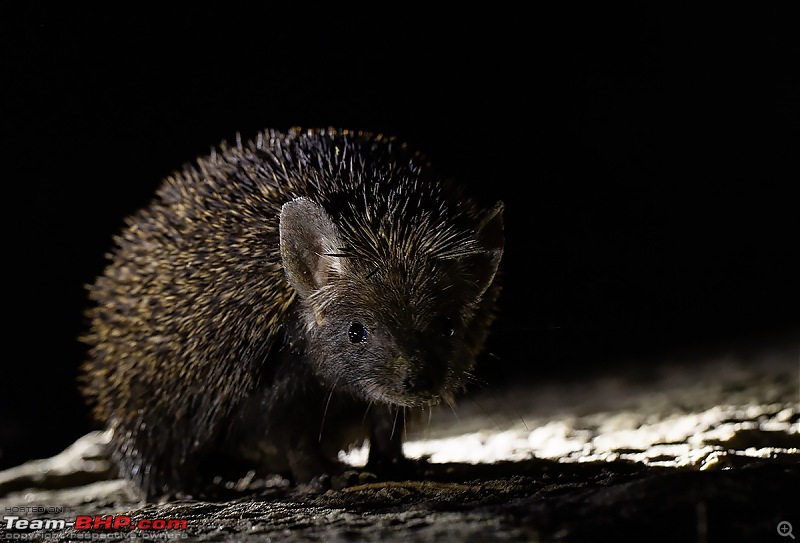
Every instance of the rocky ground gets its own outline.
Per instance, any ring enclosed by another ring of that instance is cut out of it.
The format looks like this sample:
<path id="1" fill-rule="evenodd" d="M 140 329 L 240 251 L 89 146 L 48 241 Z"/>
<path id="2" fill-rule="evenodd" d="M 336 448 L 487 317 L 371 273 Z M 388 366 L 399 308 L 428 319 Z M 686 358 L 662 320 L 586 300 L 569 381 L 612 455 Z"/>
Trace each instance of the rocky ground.
<path id="1" fill-rule="evenodd" d="M 406 442 L 406 455 L 427 460 L 420 480 L 379 482 L 366 480 L 343 489 L 310 496 L 286 487 L 282 479 L 240 481 L 241 498 L 221 503 L 186 501 L 146 505 L 124 481 L 109 480 L 110 467 L 100 456 L 106 434 L 91 434 L 57 457 L 28 464 L 0 473 L 0 506 L 3 510 L 3 539 L 60 540 L 132 537 L 143 541 L 185 537 L 201 541 L 591 541 L 603 540 L 738 541 L 788 541 L 791 537 L 778 534 L 778 524 L 785 521 L 800 529 L 800 343 L 791 341 L 780 347 L 733 355 L 717 354 L 614 369 L 614 374 L 484 390 L 465 397 L 456 411 L 436 410 L 425 428 Z M 142 519 L 186 519 L 186 530 L 109 532 L 37 527 L 33 519 L 73 519 L 79 515 L 113 515 Z M 357 450 L 341 456 L 355 467 L 364 461 L 365 451 Z"/>

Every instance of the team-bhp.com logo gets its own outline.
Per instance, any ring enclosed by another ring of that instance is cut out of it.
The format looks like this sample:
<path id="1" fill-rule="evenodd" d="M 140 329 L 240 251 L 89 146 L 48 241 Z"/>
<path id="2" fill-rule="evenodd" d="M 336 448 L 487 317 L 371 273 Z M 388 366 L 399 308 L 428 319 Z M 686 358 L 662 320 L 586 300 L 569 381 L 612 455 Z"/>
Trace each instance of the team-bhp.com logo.
<path id="1" fill-rule="evenodd" d="M 179 519 L 143 519 L 135 520 L 131 517 L 126 515 L 110 515 L 100 516 L 78 515 L 74 520 L 60 519 L 25 519 L 18 516 L 5 515 L 4 520 L 4 527 L 9 530 L 60 530 L 71 528 L 78 530 L 97 530 L 112 531 L 131 530 L 154 531 L 166 531 L 185 530 L 187 526 L 187 520 Z"/>

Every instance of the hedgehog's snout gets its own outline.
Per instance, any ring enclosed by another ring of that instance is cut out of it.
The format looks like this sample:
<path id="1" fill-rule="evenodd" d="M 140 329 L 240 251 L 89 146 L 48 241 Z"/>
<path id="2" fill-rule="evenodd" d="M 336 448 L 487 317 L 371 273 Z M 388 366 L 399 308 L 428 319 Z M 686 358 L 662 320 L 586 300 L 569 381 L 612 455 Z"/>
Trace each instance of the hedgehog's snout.
<path id="1" fill-rule="evenodd" d="M 403 390 L 410 394 L 429 394 L 433 389 L 433 381 L 427 376 L 423 374 L 414 375 L 414 373 L 406 376 L 402 383 Z"/>
<path id="2" fill-rule="evenodd" d="M 395 403 L 409 407 L 430 406 L 438 404 L 441 400 L 440 388 L 436 386 L 431 379 L 423 375 L 408 375 L 402 382 L 399 397 Z"/>
<path id="3" fill-rule="evenodd" d="M 444 372 L 438 371 L 435 365 L 419 363 L 416 359 L 410 364 L 401 359 L 398 364 L 401 370 L 396 388 L 398 394 L 402 399 L 398 403 L 410 405 L 433 405 L 439 403 L 444 385 Z"/>

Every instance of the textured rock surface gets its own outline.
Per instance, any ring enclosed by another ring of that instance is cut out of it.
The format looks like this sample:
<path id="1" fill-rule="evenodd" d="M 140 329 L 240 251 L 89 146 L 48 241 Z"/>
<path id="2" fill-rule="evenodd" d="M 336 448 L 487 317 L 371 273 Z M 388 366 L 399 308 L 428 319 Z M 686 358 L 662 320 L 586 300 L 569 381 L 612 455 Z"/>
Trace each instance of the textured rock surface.
<path id="1" fill-rule="evenodd" d="M 108 470 L 101 459 L 105 434 L 93 434 L 56 458 L 27 464 L 0 474 L 0 508 L 23 519 L 48 518 L 74 519 L 76 515 L 127 514 L 136 519 L 186 519 L 188 528 L 170 534 L 205 541 L 362 541 L 596 540 L 609 538 L 645 540 L 708 541 L 781 541 L 776 529 L 781 520 L 791 521 L 799 529 L 797 489 L 800 485 L 800 345 L 794 344 L 748 357 L 719 357 L 696 361 L 668 362 L 615 371 L 615 375 L 525 386 L 474 394 L 464 399 L 457 412 L 435 411 L 428 426 L 405 444 L 408 455 L 429 458 L 424 481 L 373 482 L 309 497 L 285 486 L 282 480 L 241 480 L 242 498 L 222 503 L 188 501 L 154 505 L 141 504 L 135 491 L 122 481 L 106 481 Z M 17 530 L 32 539 L 69 539 L 87 535 L 70 530 Z M 356 465 L 364 459 L 364 451 L 352 451 L 342 458 Z M 162 533 L 136 531 L 142 539 L 164 537 Z"/>

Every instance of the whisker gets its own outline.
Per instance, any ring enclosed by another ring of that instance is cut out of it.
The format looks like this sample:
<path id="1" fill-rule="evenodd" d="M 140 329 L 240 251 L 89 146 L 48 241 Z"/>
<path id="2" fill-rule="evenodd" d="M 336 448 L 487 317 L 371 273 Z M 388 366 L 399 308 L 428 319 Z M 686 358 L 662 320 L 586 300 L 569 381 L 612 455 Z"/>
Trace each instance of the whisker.
<path id="1" fill-rule="evenodd" d="M 509 409 L 522 424 L 526 430 L 530 431 L 530 429 L 519 411 L 509 402 L 504 401 L 503 397 L 498 395 L 486 380 L 478 377 L 472 373 L 467 371 L 462 371 L 462 375 L 467 383 L 474 385 L 480 389 L 488 391 L 495 403 L 502 405 L 503 408 Z M 466 394 L 470 399 L 481 411 L 485 415 L 493 422 L 498 429 L 505 430 L 481 403 L 476 400 L 473 394 Z"/>
<path id="2" fill-rule="evenodd" d="M 472 373 L 467 371 L 463 371 L 464 380 L 468 383 L 476 386 L 479 388 L 483 389 L 488 387 L 488 382 L 484 379 L 479 377 Z"/>
<path id="3" fill-rule="evenodd" d="M 505 401 L 504 396 L 498 395 L 490 386 L 485 389 L 491 394 L 492 398 L 496 403 L 501 405 L 505 409 L 510 409 L 513 413 L 516 418 L 522 423 L 524 428 L 528 431 L 531 431 L 521 414 L 514 406 L 511 402 Z M 474 403 L 483 410 L 483 408 L 476 402 Z M 473 401 L 475 401 L 473 397 Z"/>
<path id="4" fill-rule="evenodd" d="M 514 405 L 509 402 L 502 402 L 504 403 L 509 407 L 510 407 L 515 416 L 521 421 L 526 431 L 530 431 L 530 429 L 527 424 L 524 418 Z"/>
<path id="5" fill-rule="evenodd" d="M 374 402 L 370 400 L 367 405 L 364 415 L 362 418 L 362 427 L 365 425 L 367 417 L 371 408 L 372 407 Z"/>
<path id="6" fill-rule="evenodd" d="M 325 406 L 321 423 L 318 438 L 318 442 L 321 442 L 323 433 L 324 425 L 327 415 L 328 410 L 332 397 L 335 387 L 338 382 L 338 378 L 332 385 L 326 400 Z"/>
<path id="7" fill-rule="evenodd" d="M 444 397 L 443 400 L 444 398 L 445 403 L 449 406 L 455 417 L 457 422 L 460 423 L 460 419 L 455 409 L 453 401 L 448 397 Z"/>
<path id="8" fill-rule="evenodd" d="M 491 422 L 496 426 L 498 430 L 503 431 L 507 430 L 505 429 L 486 408 L 471 395 L 470 394 L 470 399 Z"/>
<path id="9" fill-rule="evenodd" d="M 392 439 L 393 438 L 397 422 L 400 410 L 399 409 L 395 409 L 394 411 L 394 415 L 391 433 L 390 434 L 390 439 Z M 393 408 L 389 407 L 390 412 L 391 414 L 392 409 Z"/>

